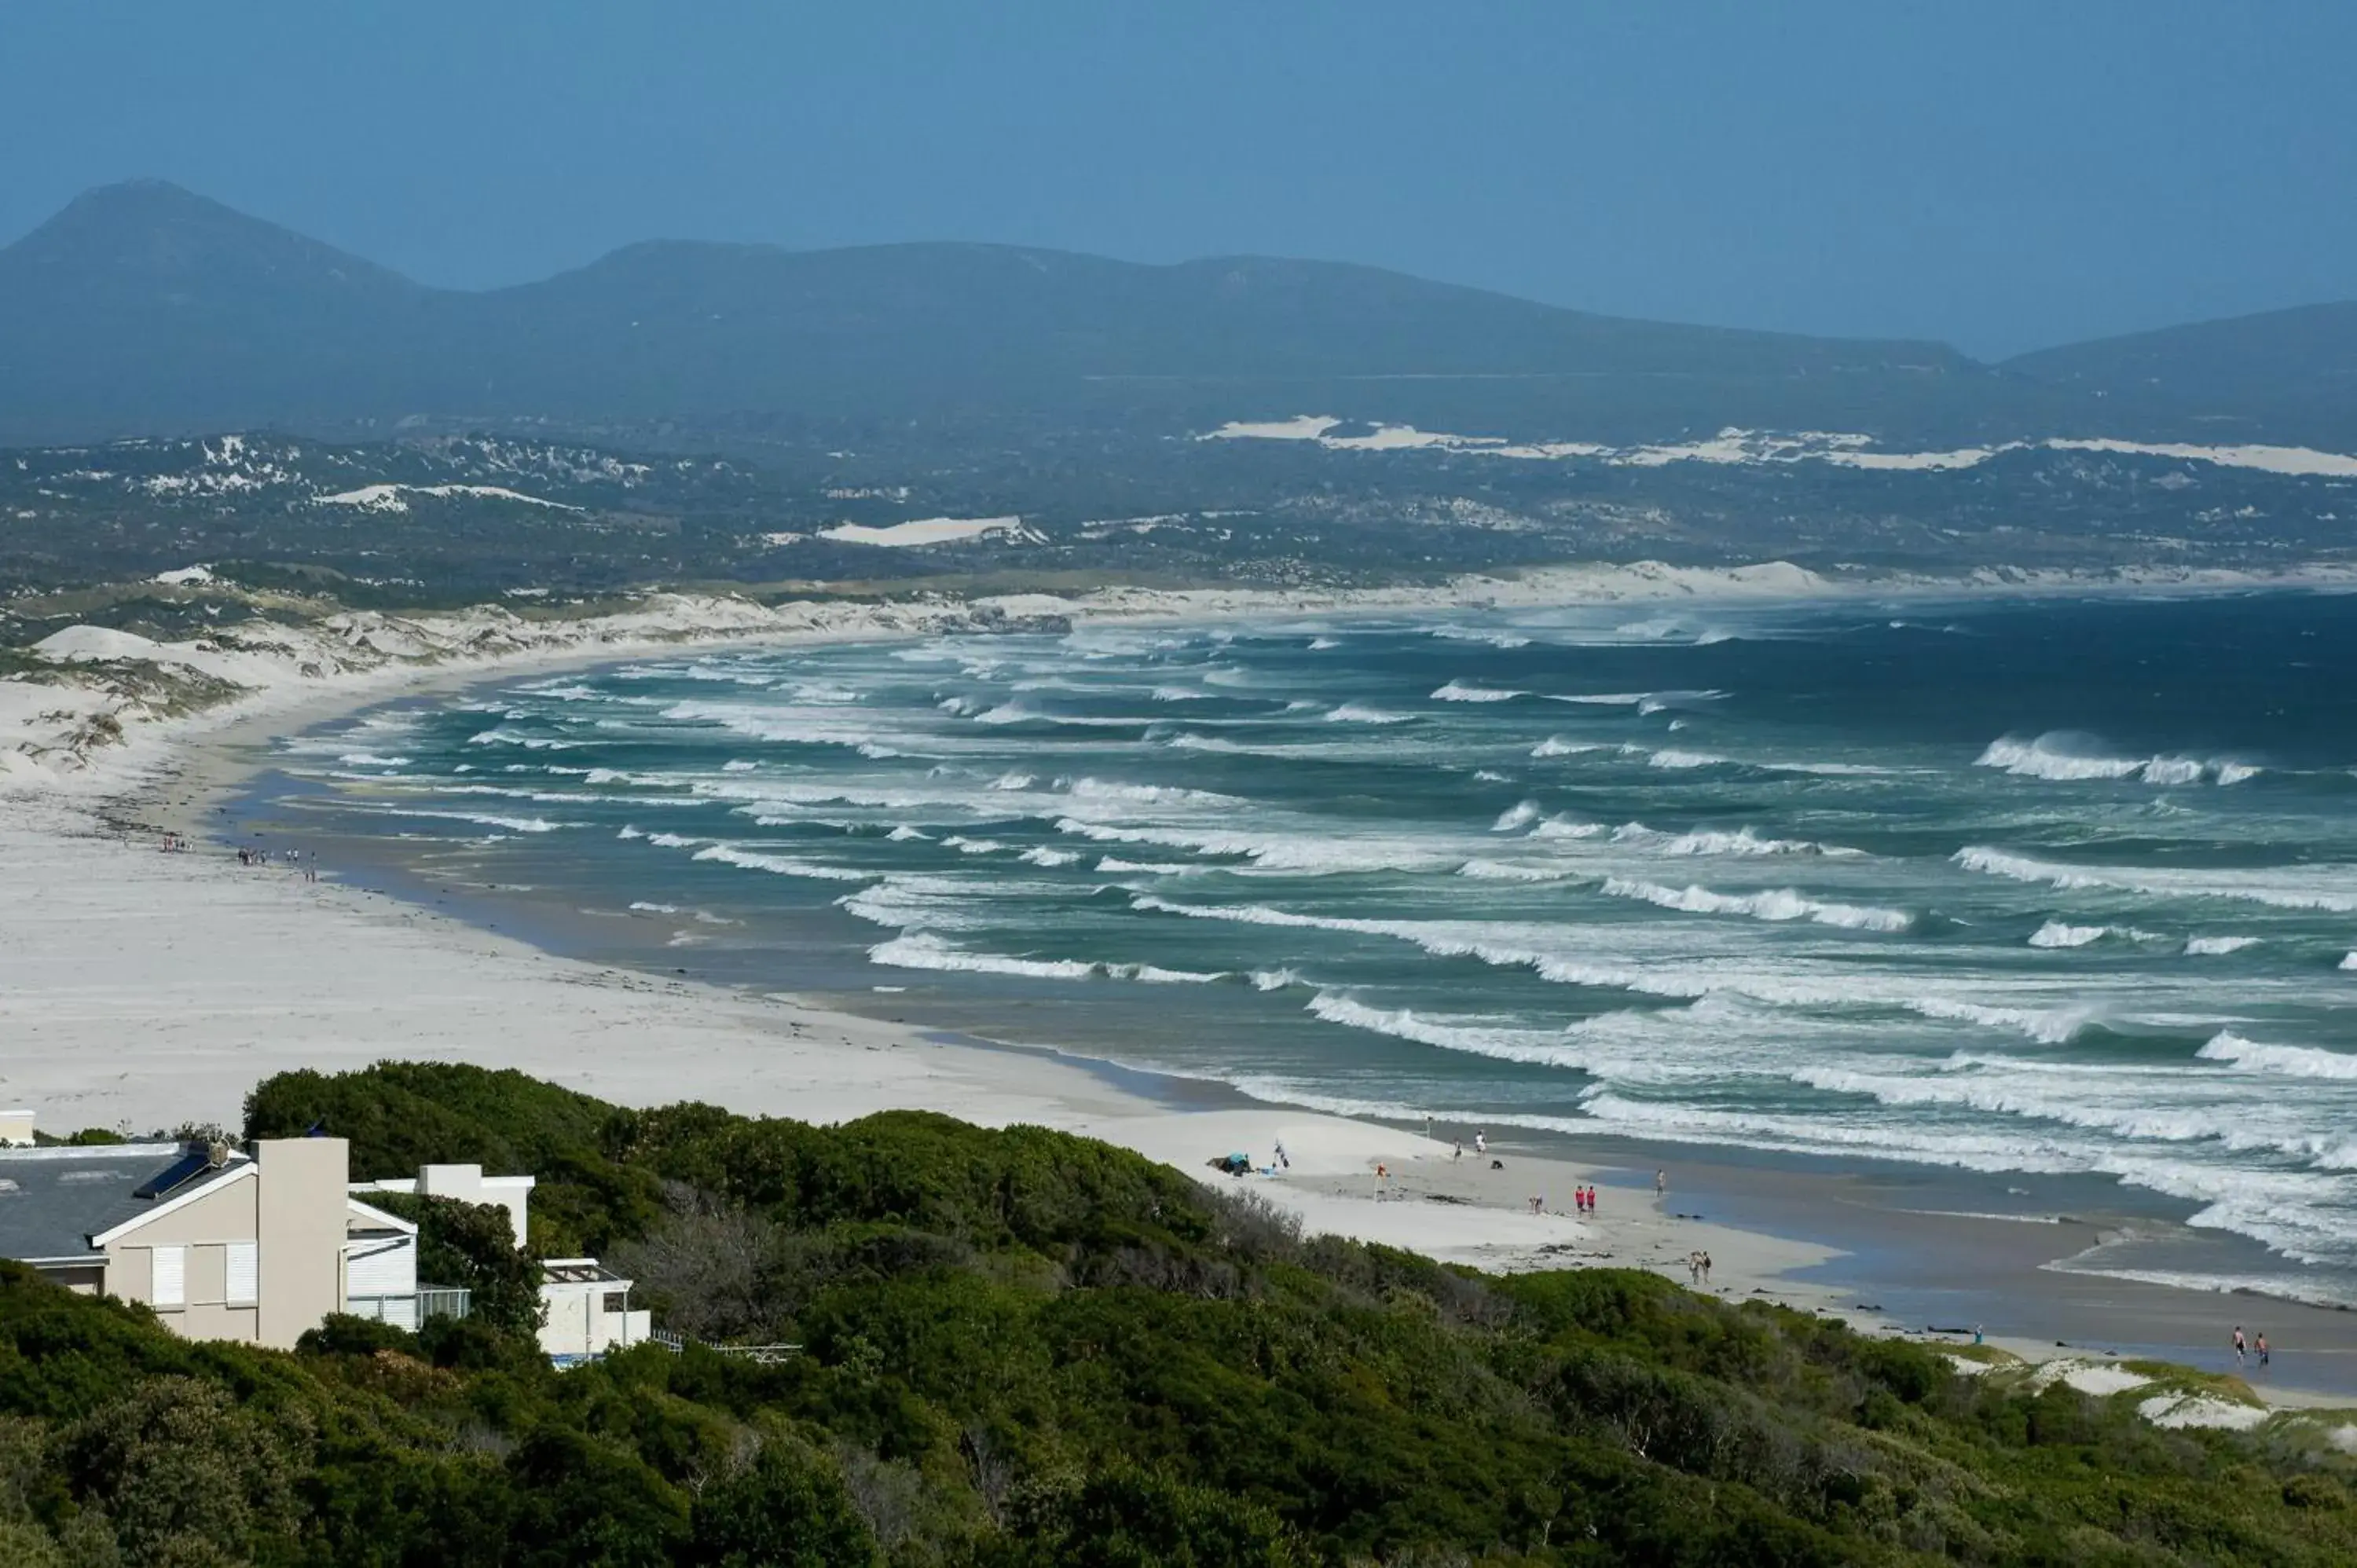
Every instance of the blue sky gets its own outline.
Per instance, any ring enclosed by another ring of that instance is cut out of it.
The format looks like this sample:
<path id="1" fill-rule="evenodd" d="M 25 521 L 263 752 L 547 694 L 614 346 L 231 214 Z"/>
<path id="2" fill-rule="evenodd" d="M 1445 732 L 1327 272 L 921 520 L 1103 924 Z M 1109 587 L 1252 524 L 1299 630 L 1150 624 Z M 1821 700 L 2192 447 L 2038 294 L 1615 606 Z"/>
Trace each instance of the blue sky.
<path id="1" fill-rule="evenodd" d="M 1050 245 L 1149 261 L 1248 252 L 1360 261 L 1609 313 L 1817 332 L 1937 337 L 1980 354 L 2357 294 L 2357 4 L 2334 3 L 1761 4 L 495 4 L 51 5 L 0 0 L 0 240 L 17 236 L 91 184 L 158 175 L 435 283 L 478 287 L 536 278 L 643 237 L 735 239 L 802 246 L 936 237 Z"/>

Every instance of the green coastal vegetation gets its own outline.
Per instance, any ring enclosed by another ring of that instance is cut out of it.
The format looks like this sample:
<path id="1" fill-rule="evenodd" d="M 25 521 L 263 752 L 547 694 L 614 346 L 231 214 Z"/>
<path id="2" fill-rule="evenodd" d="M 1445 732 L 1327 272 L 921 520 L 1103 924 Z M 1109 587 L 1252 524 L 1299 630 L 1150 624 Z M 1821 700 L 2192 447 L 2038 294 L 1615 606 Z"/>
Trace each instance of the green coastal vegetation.
<path id="1" fill-rule="evenodd" d="M 435 1159 L 537 1173 L 530 1254 L 600 1253 L 633 1275 L 684 1346 L 646 1345 L 571 1370 L 553 1369 L 533 1342 L 533 1266 L 511 1252 L 498 1216 L 425 1199 L 425 1269 L 474 1287 L 482 1310 L 412 1334 L 357 1318 L 333 1318 L 290 1354 L 178 1339 L 142 1308 L 74 1295 L 0 1264 L 0 1559 L 15 1564 L 697 1564 L 1183 1565 L 1683 1563 L 2344 1563 L 2357 1558 L 2357 1461 L 2274 1424 L 2246 1433 L 2156 1430 L 2124 1399 L 1959 1371 L 1947 1354 L 1756 1303 L 1732 1306 L 1626 1270 L 1485 1276 L 1382 1248 L 1308 1237 L 1271 1208 L 1106 1144 L 1030 1127 L 987 1131 L 930 1113 L 891 1112 L 830 1128 L 692 1105 L 630 1111 L 507 1071 L 391 1062 L 345 1076 L 286 1073 L 259 1085 L 245 1110 L 248 1136 L 296 1134 L 318 1122 L 351 1142 L 355 1174 L 388 1174 Z"/>

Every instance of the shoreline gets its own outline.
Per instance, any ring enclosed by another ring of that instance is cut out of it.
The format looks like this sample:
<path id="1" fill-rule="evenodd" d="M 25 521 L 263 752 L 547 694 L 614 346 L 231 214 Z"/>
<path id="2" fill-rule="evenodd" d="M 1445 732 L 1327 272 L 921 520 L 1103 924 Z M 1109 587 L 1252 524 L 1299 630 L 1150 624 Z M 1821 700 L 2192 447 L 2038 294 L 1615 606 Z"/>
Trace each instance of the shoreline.
<path id="1" fill-rule="evenodd" d="M 1280 1137 L 1295 1165 L 1284 1176 L 1247 1178 L 1316 1230 L 1329 1230 L 1493 1270 L 1611 1262 L 1680 1277 L 1688 1251 L 1712 1253 L 1714 1294 L 1832 1314 L 1872 1332 L 1917 1334 L 1835 1277 L 1858 1251 L 1764 1229 L 1687 1219 L 1644 1191 L 1641 1171 L 1577 1140 L 1544 1153 L 1512 1143 L 1506 1188 L 1449 1158 L 1449 1144 L 1374 1122 L 1250 1102 L 1191 1111 L 1138 1088 L 1136 1069 L 1040 1046 L 974 1041 L 782 996 L 761 998 L 645 971 L 584 963 L 359 886 L 237 869 L 224 852 L 165 856 L 135 846 L 133 834 L 169 830 L 204 840 L 225 800 L 268 767 L 270 742 L 363 708 L 521 676 L 701 646 L 787 644 L 928 634 L 942 628 L 856 626 L 537 648 L 495 657 L 283 682 L 208 715 L 151 726 L 78 788 L 34 793 L 0 788 L 0 858 L 31 879 L 36 895 L 0 916 L 10 926 L 37 906 L 42 930 L 0 929 L 0 950 L 32 954 L 31 983 L 0 997 L 0 1018 L 24 1047 L 8 1055 L 0 1096 L 34 1104 L 50 1131 L 98 1122 L 234 1121 L 239 1097 L 263 1076 L 299 1065 L 343 1071 L 388 1055 L 511 1066 L 625 1104 L 705 1098 L 743 1112 L 833 1122 L 899 1106 L 937 1110 L 991 1125 L 1023 1120 L 1106 1139 L 1198 1175 L 1209 1155 L 1236 1147 L 1262 1159 Z M 1528 1211 L 1523 1199 L 1585 1183 L 1605 1185 L 1607 1214 L 1593 1219 Z M 118 933 L 127 919 L 172 932 L 154 943 L 102 953 L 96 980 L 75 934 Z M 2107 1294 L 2199 1298 L 2212 1317 L 2238 1309 L 2204 1294 L 2082 1274 Z M 2357 1402 L 2352 1396 L 2290 1388 L 2266 1391 L 2272 1403 Z M 1942 583 L 1915 593 L 2023 594 L 2022 585 Z M 240 1016 L 274 1019 L 273 1044 L 237 1043 Z M 1992 1337 L 1990 1343 L 2040 1360 L 2070 1347 Z M 1686 1147 L 1656 1152 L 1689 1168 L 1737 1170 Z M 1098 622 L 1185 618 L 1177 608 L 1085 617 Z M 2357 1391 L 2357 1325 L 2352 1325 L 2347 1369 L 2330 1381 Z M 1337 613 L 1290 595 L 1261 614 Z M 108 1051 L 145 1069 L 94 1073 L 88 1064 Z M 1826 596 L 1889 598 L 1909 589 L 1890 583 Z M 257 1006 L 221 996 L 276 998 L 292 974 L 302 995 Z M 124 987 L 135 988 L 147 1009 L 107 1005 Z M 2235 593 L 2268 585 L 2241 582 L 2185 590 Z M 1738 593 L 1748 604 L 1819 596 Z M 1381 1197 L 1372 1172 L 1381 1163 L 1395 1175 Z M 2304 579 L 2282 587 L 2343 585 Z"/>

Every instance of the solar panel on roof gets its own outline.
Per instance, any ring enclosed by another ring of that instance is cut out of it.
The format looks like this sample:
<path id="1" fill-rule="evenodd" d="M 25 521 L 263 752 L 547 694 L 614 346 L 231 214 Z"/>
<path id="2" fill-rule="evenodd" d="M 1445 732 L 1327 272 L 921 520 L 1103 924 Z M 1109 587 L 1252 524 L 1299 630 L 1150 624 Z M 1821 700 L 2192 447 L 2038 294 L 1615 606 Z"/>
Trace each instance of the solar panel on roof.
<path id="1" fill-rule="evenodd" d="M 133 1197 L 145 1199 L 161 1198 L 214 1168 L 210 1152 L 202 1147 L 186 1153 L 170 1165 L 135 1189 Z"/>

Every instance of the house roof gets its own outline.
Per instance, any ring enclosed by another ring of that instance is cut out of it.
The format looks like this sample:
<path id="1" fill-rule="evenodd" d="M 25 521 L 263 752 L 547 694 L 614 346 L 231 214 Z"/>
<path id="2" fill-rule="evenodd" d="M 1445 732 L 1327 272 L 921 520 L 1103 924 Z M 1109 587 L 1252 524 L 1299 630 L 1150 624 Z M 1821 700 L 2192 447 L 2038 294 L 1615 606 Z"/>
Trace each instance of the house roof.
<path id="1" fill-rule="evenodd" d="M 356 1219 L 369 1223 L 373 1230 L 394 1231 L 414 1235 L 420 1230 L 417 1224 L 366 1204 L 354 1197 L 347 1197 L 348 1222 Z"/>
<path id="2" fill-rule="evenodd" d="M 90 1238 L 155 1211 L 165 1199 L 134 1196 L 183 1160 L 183 1147 L 174 1143 L 0 1149 L 0 1256 L 26 1260 L 88 1257 L 94 1253 Z"/>
<path id="3" fill-rule="evenodd" d="M 543 1278 L 544 1283 L 610 1283 L 627 1286 L 634 1283 L 591 1258 L 547 1259 L 543 1265 Z"/>

